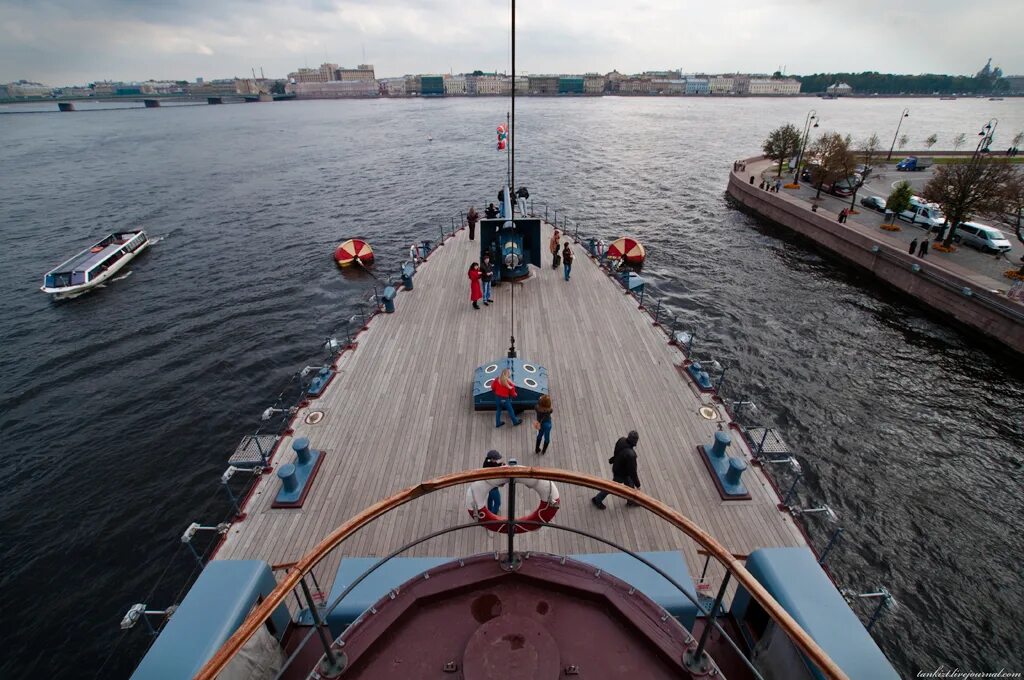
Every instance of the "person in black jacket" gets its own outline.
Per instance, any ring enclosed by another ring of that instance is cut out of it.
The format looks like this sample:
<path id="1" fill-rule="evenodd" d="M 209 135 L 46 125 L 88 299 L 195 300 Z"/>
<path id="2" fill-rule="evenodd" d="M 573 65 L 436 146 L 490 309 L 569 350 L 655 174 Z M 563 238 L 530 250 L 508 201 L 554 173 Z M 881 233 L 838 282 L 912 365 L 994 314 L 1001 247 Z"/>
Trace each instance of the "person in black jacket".
<path id="1" fill-rule="evenodd" d="M 489 219 L 493 219 L 497 217 L 498 213 L 498 209 L 495 207 L 494 203 L 490 203 L 485 209 L 485 217 Z"/>
<path id="2" fill-rule="evenodd" d="M 619 439 L 616 443 L 613 455 L 609 460 L 612 466 L 613 481 L 634 488 L 640 488 L 640 484 L 637 471 L 637 455 L 634 448 L 639 440 L 639 434 L 634 430 L 629 432 L 627 436 Z M 606 509 L 603 501 L 610 494 L 606 491 L 601 491 L 592 498 L 592 503 L 601 510 Z M 638 505 L 632 501 L 627 501 L 627 506 L 633 506 Z"/>
<path id="3" fill-rule="evenodd" d="M 491 263 L 489 253 L 485 253 L 480 268 L 482 288 L 482 301 L 484 305 L 489 305 L 492 301 L 491 297 L 493 277 L 493 266 Z"/>

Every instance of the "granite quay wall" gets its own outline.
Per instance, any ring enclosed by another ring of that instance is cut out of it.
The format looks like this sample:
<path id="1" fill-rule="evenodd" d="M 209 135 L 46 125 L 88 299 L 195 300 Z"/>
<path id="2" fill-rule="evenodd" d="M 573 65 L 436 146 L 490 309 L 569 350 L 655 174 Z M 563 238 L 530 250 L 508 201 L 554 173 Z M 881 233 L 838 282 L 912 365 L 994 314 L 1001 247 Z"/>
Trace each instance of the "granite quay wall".
<path id="1" fill-rule="evenodd" d="M 750 175 L 761 175 L 750 166 L 765 162 L 761 156 L 744 160 L 746 169 L 730 173 L 727 192 L 749 211 L 807 237 L 836 255 L 872 273 L 878 278 L 947 316 L 982 333 L 1014 351 L 1024 354 L 1024 305 L 1001 295 L 996 289 L 1010 284 L 992 280 L 952 263 L 936 262 L 934 256 L 928 259 L 911 256 L 904 247 L 894 245 L 876 233 L 876 229 L 848 221 L 841 225 L 833 213 L 811 212 L 809 203 L 781 193 L 771 193 L 749 183 Z"/>

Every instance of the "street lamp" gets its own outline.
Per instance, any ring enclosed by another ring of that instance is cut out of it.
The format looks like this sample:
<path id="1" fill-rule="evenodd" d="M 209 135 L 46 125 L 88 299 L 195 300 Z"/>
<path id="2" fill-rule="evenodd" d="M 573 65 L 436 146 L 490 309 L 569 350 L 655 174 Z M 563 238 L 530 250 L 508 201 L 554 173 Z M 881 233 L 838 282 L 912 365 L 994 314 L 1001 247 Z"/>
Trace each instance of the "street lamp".
<path id="1" fill-rule="evenodd" d="M 805 146 L 807 142 L 811 125 L 811 120 L 815 121 L 813 127 L 817 128 L 818 124 L 816 110 L 809 111 L 805 120 L 805 125 L 800 149 L 798 153 L 794 170 L 794 184 L 799 184 L 799 170 Z"/>
<path id="2" fill-rule="evenodd" d="M 975 152 L 973 159 L 976 159 L 982 151 L 987 151 L 993 140 L 995 131 L 998 124 L 998 119 L 992 118 L 986 123 L 978 134 L 981 138 Z"/>
<path id="3" fill-rule="evenodd" d="M 905 108 L 902 113 L 899 120 L 898 126 L 894 135 L 893 141 L 889 152 L 887 157 L 887 161 L 891 159 L 893 150 L 895 146 L 901 125 L 904 118 L 909 116 L 909 109 Z"/>

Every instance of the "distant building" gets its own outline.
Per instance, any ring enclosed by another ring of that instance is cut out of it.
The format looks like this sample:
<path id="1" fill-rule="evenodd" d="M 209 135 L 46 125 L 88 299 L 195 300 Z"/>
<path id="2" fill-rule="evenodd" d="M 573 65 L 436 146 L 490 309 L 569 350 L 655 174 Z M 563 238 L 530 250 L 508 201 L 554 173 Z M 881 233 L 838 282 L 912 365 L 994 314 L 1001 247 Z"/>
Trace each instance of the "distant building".
<path id="1" fill-rule="evenodd" d="M 372 81 L 376 79 L 373 65 L 365 64 L 359 64 L 356 68 L 351 69 L 335 67 L 335 79 L 343 82 L 356 81 Z"/>
<path id="2" fill-rule="evenodd" d="M 834 83 L 826 88 L 826 94 L 833 96 L 838 96 L 849 95 L 854 90 L 851 86 L 844 82 Z"/>
<path id="3" fill-rule="evenodd" d="M 706 95 L 710 93 L 710 85 L 708 80 L 701 78 L 687 77 L 685 81 L 686 93 L 688 95 Z"/>
<path id="4" fill-rule="evenodd" d="M 584 94 L 584 78 L 580 76 L 564 76 L 558 78 L 558 94 Z"/>
<path id="5" fill-rule="evenodd" d="M 378 91 L 381 96 L 403 96 L 407 94 L 407 88 L 406 90 L 407 80 L 405 77 L 398 77 L 396 78 L 388 78 L 378 80 Z"/>
<path id="6" fill-rule="evenodd" d="M 444 85 L 444 76 L 427 76 L 425 75 L 420 77 L 420 94 L 423 96 L 444 96 L 445 92 Z"/>
<path id="7" fill-rule="evenodd" d="M 421 95 L 421 76 L 417 75 L 408 75 L 404 77 L 406 82 L 405 86 L 407 95 Z"/>
<path id="8" fill-rule="evenodd" d="M 1018 93 L 1016 94 L 1024 93 L 1024 75 L 1011 75 L 1003 77 L 1008 85 L 1008 91 L 1011 93 Z"/>
<path id="9" fill-rule="evenodd" d="M 680 79 L 652 79 L 652 94 L 665 95 L 682 95 L 686 93 L 686 80 Z"/>
<path id="10" fill-rule="evenodd" d="M 679 80 L 683 78 L 680 70 L 671 70 L 669 71 L 646 71 L 641 74 L 641 76 L 646 77 L 652 80 Z"/>
<path id="11" fill-rule="evenodd" d="M 793 79 L 763 78 L 751 78 L 749 81 L 749 94 L 754 95 L 791 95 L 800 93 L 800 82 Z"/>
<path id="12" fill-rule="evenodd" d="M 376 81 L 359 80 L 361 81 L 339 81 L 292 83 L 286 84 L 286 93 L 294 93 L 297 99 L 363 98 L 379 96 L 379 89 Z"/>
<path id="13" fill-rule="evenodd" d="M 586 74 L 583 76 L 584 84 L 584 94 L 595 95 L 602 94 L 605 90 L 606 84 L 607 82 L 606 77 L 598 74 Z"/>
<path id="14" fill-rule="evenodd" d="M 751 79 L 749 75 L 736 74 L 733 78 L 733 94 L 745 95 L 750 93 L 750 83 Z"/>
<path id="15" fill-rule="evenodd" d="M 457 76 L 453 76 L 445 77 L 443 85 L 444 89 L 444 94 L 447 96 L 463 96 L 467 94 L 467 81 L 465 77 L 461 75 Z"/>
<path id="16" fill-rule="evenodd" d="M 649 78 L 633 76 L 625 79 L 619 82 L 618 90 L 620 94 L 637 95 L 648 95 L 653 93 L 653 83 Z"/>
<path id="17" fill-rule="evenodd" d="M 516 95 L 525 95 L 529 93 L 530 89 L 530 82 L 528 76 L 514 76 L 514 87 Z"/>
<path id="18" fill-rule="evenodd" d="M 248 85 L 241 80 L 232 78 L 233 79 L 220 79 L 203 82 L 197 82 L 187 87 L 187 90 L 190 94 L 198 96 L 217 96 L 234 95 L 248 92 Z"/>
<path id="19" fill-rule="evenodd" d="M 53 90 L 50 86 L 35 82 L 23 80 L 19 80 L 6 84 L 0 85 L 0 97 L 13 98 L 29 98 L 48 97 L 52 95 Z"/>
<path id="20" fill-rule="evenodd" d="M 485 74 L 483 75 L 474 77 L 476 93 L 474 94 L 481 95 L 509 95 L 511 92 L 511 77 L 503 74 Z"/>
<path id="21" fill-rule="evenodd" d="M 722 94 L 729 94 L 733 92 L 734 79 L 730 77 L 717 76 L 709 80 L 709 91 L 711 95 Z"/>
<path id="22" fill-rule="evenodd" d="M 559 91 L 559 76 L 555 75 L 530 75 L 528 78 L 528 92 L 532 95 L 556 95 Z"/>

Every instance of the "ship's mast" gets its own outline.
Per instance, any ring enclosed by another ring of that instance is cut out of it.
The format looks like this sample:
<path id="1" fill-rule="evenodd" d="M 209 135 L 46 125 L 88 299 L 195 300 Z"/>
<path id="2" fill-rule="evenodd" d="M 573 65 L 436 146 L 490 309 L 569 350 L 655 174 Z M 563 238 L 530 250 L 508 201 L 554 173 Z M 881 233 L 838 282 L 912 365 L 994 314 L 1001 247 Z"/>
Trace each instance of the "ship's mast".
<path id="1" fill-rule="evenodd" d="M 508 127 L 509 167 L 510 182 L 506 190 L 509 194 L 507 198 L 511 213 L 508 217 L 514 225 L 514 204 L 512 196 L 514 184 L 514 142 L 515 138 L 514 129 L 515 103 L 515 75 L 516 71 L 515 56 L 515 0 L 511 0 L 511 68 L 512 72 L 511 95 L 511 113 Z M 514 324 L 515 297 L 514 299 L 515 283 L 510 281 L 511 293 L 510 316 L 510 346 L 507 357 L 513 359 L 517 357 L 515 345 Z"/>

